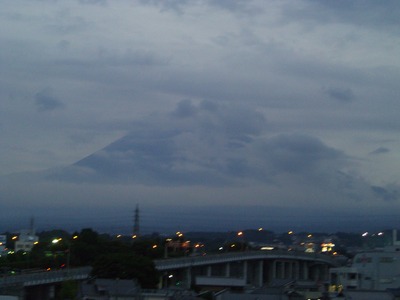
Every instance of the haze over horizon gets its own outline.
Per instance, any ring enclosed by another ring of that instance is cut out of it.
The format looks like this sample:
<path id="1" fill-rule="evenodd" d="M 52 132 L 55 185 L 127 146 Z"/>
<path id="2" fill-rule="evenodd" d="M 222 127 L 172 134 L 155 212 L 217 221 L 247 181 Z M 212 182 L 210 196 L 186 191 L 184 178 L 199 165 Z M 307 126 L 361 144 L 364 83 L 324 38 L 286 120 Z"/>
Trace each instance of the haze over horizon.
<path id="1" fill-rule="evenodd" d="M 140 204 L 144 231 L 175 230 L 231 230 L 262 227 L 277 231 L 289 229 L 335 231 L 379 230 L 399 227 L 400 142 L 399 137 L 400 83 L 400 3 L 396 1 L 283 1 L 239 0 L 223 1 L 195 0 L 109 1 L 105 0 L 41 1 L 3 2 L 0 21 L 3 29 L 0 33 L 1 53 L 0 94 L 0 198 L 2 205 L 0 230 L 16 230 L 34 216 L 40 228 L 55 227 L 76 229 L 91 227 L 113 230 L 131 227 L 135 205 Z"/>

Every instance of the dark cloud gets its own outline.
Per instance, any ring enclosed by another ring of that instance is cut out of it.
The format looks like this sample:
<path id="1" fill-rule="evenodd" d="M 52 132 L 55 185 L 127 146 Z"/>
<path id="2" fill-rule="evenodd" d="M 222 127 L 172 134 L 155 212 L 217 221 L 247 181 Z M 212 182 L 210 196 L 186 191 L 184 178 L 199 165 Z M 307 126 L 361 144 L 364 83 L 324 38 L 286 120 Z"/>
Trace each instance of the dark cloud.
<path id="1" fill-rule="evenodd" d="M 60 101 L 54 96 L 53 97 L 52 93 L 50 89 L 44 89 L 36 94 L 34 99 L 37 110 L 41 112 L 50 111 L 60 109 L 64 107 L 64 104 Z"/>
<path id="2" fill-rule="evenodd" d="M 192 117 L 196 114 L 197 110 L 197 109 L 192 103 L 190 100 L 181 100 L 183 101 L 179 102 L 175 110 L 172 114 L 174 116 L 179 118 Z"/>
<path id="3" fill-rule="evenodd" d="M 155 5 L 159 7 L 160 7 L 161 11 L 173 11 L 177 13 L 182 14 L 184 11 L 184 6 L 186 5 L 191 1 L 187 0 L 140 0 L 140 3 L 144 5 Z"/>
<path id="4" fill-rule="evenodd" d="M 254 1 L 244 0 L 238 0 L 234 1 L 228 0 L 222 0 L 218 1 L 208 0 L 207 3 L 216 7 L 228 10 L 235 13 L 244 14 L 242 13 L 254 15 L 259 13 L 264 9 L 260 6 L 256 6 Z"/>
<path id="5" fill-rule="evenodd" d="M 79 3 L 93 5 L 105 5 L 107 2 L 107 0 L 79 0 Z"/>
<path id="6" fill-rule="evenodd" d="M 303 2 L 307 5 L 300 7 L 288 6 L 285 14 L 290 14 L 291 17 L 297 19 L 307 19 L 309 23 L 312 20 L 318 22 L 330 23 L 353 24 L 374 29 L 381 28 L 393 30 L 398 32 L 400 22 L 398 17 L 400 13 L 400 6 L 398 1 L 394 0 L 390 0 L 382 2 L 371 0 L 363 1 L 365 0 L 348 1 L 344 0 L 332 1 L 324 1 L 308 0 Z"/>
<path id="7" fill-rule="evenodd" d="M 299 134 L 280 134 L 263 142 L 262 148 L 269 165 L 277 172 L 301 173 L 305 173 L 309 171 L 314 171 L 319 168 L 322 164 L 336 164 L 337 169 L 340 165 L 338 163 L 347 157 L 341 152 L 335 149 L 329 147 L 324 144 L 318 139 L 310 136 Z"/>
<path id="8" fill-rule="evenodd" d="M 394 0 L 388 0 L 383 3 L 372 0 L 365 1 L 361 0 L 353 1 L 340 0 L 338 1 L 333 1 L 319 2 L 319 4 L 331 9 L 331 11 L 335 13 L 335 16 L 343 21 L 352 22 L 369 26 L 400 26 L 400 21 L 398 17 L 400 12 L 400 5 L 398 1 Z"/>
<path id="9" fill-rule="evenodd" d="M 140 0 L 141 3 L 145 5 L 155 5 L 159 7 L 162 12 L 167 11 L 173 11 L 180 14 L 183 14 L 188 5 L 194 4 L 201 5 L 205 7 L 210 6 L 220 9 L 226 10 L 233 13 L 238 14 L 246 14 L 253 15 L 259 13 L 262 9 L 259 5 L 258 8 L 254 1 L 246 0 L 234 0 L 236 1 L 228 0 L 222 0 L 218 1 L 208 0 L 202 0 L 195 2 L 187 0 Z"/>
<path id="10" fill-rule="evenodd" d="M 48 20 L 48 22 L 44 28 L 48 31 L 60 35 L 64 36 L 65 35 L 69 35 L 78 33 L 83 32 L 89 28 L 90 24 L 85 17 L 78 16 L 73 13 L 69 10 L 60 10 L 56 16 L 52 19 Z"/>
<path id="11" fill-rule="evenodd" d="M 147 184 L 172 184 L 176 185 L 199 184 L 207 186 L 219 185 L 234 181 L 237 176 L 243 176 L 246 172 L 250 174 L 252 166 L 248 162 L 245 156 L 245 149 L 251 147 L 252 136 L 259 134 L 266 123 L 262 115 L 249 110 L 222 106 L 211 106 L 204 102 L 195 106 L 189 99 L 178 103 L 172 119 L 167 116 L 158 116 L 148 120 L 136 123 L 129 134 L 97 152 L 78 162 L 58 177 L 72 178 L 91 181 L 104 180 L 130 180 Z"/>
<path id="12" fill-rule="evenodd" d="M 56 61 L 58 67 L 72 68 L 77 68 L 78 71 L 82 67 L 82 71 L 88 67 L 96 69 L 110 66 L 114 67 L 129 66 L 141 66 L 145 67 L 154 66 L 165 66 L 168 62 L 168 58 L 164 56 L 156 54 L 151 51 L 135 51 L 127 50 L 122 54 L 117 54 L 112 51 L 100 50 L 96 51 L 90 59 L 83 60 L 77 59 L 65 59 Z"/>
<path id="13" fill-rule="evenodd" d="M 210 110 L 206 102 L 196 105 L 187 99 L 178 104 L 174 113 L 175 119 L 165 118 L 161 116 L 135 124 L 130 133 L 101 150 L 83 159 L 56 176 L 61 179 L 84 181 L 132 181 L 138 183 L 157 185 L 170 184 L 180 186 L 192 185 L 215 186 L 236 184 L 238 179 L 246 179 L 255 182 L 266 182 L 277 176 L 287 174 L 302 176 L 310 181 L 320 177 L 336 177 L 335 173 L 348 158 L 340 151 L 327 146 L 317 138 L 299 134 L 282 134 L 267 138 L 262 135 L 269 129 L 263 115 L 250 110 L 219 105 Z"/>
<path id="14" fill-rule="evenodd" d="M 378 186 L 371 186 L 371 188 L 373 192 L 376 197 L 385 201 L 392 202 L 390 201 L 395 201 L 399 200 L 400 196 L 400 195 L 397 189 L 390 189 Z"/>
<path id="15" fill-rule="evenodd" d="M 383 147 L 380 147 L 369 153 L 371 155 L 375 155 L 384 154 L 389 152 L 391 151 L 387 148 Z"/>
<path id="16" fill-rule="evenodd" d="M 328 96 L 335 100 L 342 102 L 350 102 L 354 100 L 355 98 L 353 91 L 349 88 L 344 88 L 330 87 L 332 88 L 328 88 L 325 92 Z"/>

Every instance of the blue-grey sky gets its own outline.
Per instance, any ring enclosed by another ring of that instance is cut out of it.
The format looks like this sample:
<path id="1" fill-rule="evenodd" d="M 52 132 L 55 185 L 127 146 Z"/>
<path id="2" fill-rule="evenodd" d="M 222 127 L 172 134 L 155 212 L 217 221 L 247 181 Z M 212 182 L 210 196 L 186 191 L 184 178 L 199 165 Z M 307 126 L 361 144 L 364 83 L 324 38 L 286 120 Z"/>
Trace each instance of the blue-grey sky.
<path id="1" fill-rule="evenodd" d="M 358 229 L 398 226 L 400 167 L 400 100 L 400 3 L 396 1 L 370 1 L 158 0 L 59 0 L 5 1 L 0 12 L 0 156 L 0 191 L 2 228 L 9 229 L 24 225 L 33 214 L 39 227 L 53 226 L 78 228 L 88 226 L 117 230 L 131 225 L 136 204 L 141 206 L 143 228 L 148 231 L 178 228 L 211 230 L 262 227 L 283 230 L 290 228 Z"/>

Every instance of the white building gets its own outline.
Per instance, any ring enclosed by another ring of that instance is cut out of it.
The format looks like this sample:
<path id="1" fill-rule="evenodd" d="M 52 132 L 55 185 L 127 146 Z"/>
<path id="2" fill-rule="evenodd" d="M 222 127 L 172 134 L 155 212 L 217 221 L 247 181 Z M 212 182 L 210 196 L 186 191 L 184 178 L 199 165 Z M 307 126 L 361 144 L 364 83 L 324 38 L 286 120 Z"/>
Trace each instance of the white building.
<path id="1" fill-rule="evenodd" d="M 36 235 L 34 230 L 30 229 L 31 230 L 21 230 L 17 240 L 15 242 L 15 252 L 22 251 L 27 252 L 31 251 L 34 245 L 39 241 L 39 237 Z"/>
<path id="2" fill-rule="evenodd" d="M 397 235 L 395 230 L 393 233 L 393 245 L 380 250 L 369 251 L 356 254 L 350 267 L 342 267 L 330 269 L 331 292 L 337 291 L 356 290 L 367 290 L 382 291 L 387 289 L 400 288 L 400 244 L 397 240 Z"/>
<path id="3" fill-rule="evenodd" d="M 6 251 L 6 246 L 7 236 L 5 235 L 0 235 L 0 256 L 2 256 Z"/>

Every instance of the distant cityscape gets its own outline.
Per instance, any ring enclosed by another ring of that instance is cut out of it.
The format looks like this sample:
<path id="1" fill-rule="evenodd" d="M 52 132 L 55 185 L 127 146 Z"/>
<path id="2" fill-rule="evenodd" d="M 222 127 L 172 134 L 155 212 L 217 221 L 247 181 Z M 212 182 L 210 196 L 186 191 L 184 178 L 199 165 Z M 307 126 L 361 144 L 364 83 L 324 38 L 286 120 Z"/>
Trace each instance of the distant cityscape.
<path id="1" fill-rule="evenodd" d="M 360 253 L 383 252 L 397 243 L 397 230 L 358 233 L 344 232 L 329 233 L 289 231 L 278 233 L 262 228 L 221 232 L 184 232 L 178 230 L 169 234 L 141 234 L 139 211 L 136 207 L 131 234 L 114 234 L 97 232 L 89 227 L 72 233 L 65 230 L 55 229 L 37 232 L 32 218 L 29 228 L 11 232 L 4 232 L 0 235 L 1 271 L 0 292 L 16 299 L 54 299 L 116 299 L 123 296 L 127 299 L 179 299 L 185 295 L 186 299 L 236 299 L 233 294 L 238 293 L 243 298 L 245 294 L 252 293 L 262 288 L 265 295 L 279 294 L 284 299 L 330 299 L 349 290 L 366 289 L 361 279 L 371 278 L 350 267 L 352 263 L 373 263 L 372 257 L 357 258 Z M 108 287 L 107 298 L 90 298 L 103 296 L 95 288 L 96 284 Z M 114 286 L 117 278 L 121 289 L 125 285 L 127 295 L 118 294 Z M 383 292 L 382 284 L 369 284 L 375 289 Z M 395 261 L 387 255 L 380 259 L 386 263 Z M 53 283 L 42 285 L 44 276 Z M 289 298 L 294 292 L 300 298 Z M 25 286 L 28 277 L 32 286 Z M 344 274 L 350 274 L 345 278 L 339 279 Z M 394 282 L 395 286 L 400 288 L 400 283 Z"/>

